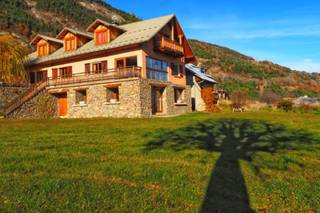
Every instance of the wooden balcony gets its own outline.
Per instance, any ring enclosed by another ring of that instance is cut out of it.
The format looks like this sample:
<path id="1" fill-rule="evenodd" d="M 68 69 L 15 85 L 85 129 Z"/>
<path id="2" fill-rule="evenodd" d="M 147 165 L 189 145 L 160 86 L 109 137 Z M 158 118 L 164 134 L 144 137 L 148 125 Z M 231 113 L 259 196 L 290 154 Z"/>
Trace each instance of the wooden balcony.
<path id="1" fill-rule="evenodd" d="M 182 45 L 175 41 L 173 41 L 163 36 L 159 37 L 161 38 L 160 41 L 157 41 L 156 46 L 157 50 L 158 50 L 167 54 L 169 54 L 175 57 L 182 57 L 184 54 L 184 48 Z"/>
<path id="2" fill-rule="evenodd" d="M 73 74 L 70 76 L 60 76 L 56 78 L 48 78 L 48 81 L 47 86 L 52 87 L 70 84 L 83 83 L 100 81 L 117 79 L 121 79 L 137 77 L 140 78 L 142 74 L 141 72 L 143 68 L 135 66 L 133 67 L 128 67 L 115 69 L 111 69 L 98 71 L 92 71 L 89 73 L 77 73 Z"/>

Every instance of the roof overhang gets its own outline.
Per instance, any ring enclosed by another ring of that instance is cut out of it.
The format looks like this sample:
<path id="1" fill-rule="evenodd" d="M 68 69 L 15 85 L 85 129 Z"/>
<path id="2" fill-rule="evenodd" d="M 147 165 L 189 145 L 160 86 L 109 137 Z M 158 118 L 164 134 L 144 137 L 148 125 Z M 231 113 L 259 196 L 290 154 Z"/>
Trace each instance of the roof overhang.
<path id="1" fill-rule="evenodd" d="M 60 40 L 55 38 L 39 34 L 37 34 L 32 40 L 30 43 L 32 45 L 36 45 L 39 41 L 43 39 L 44 40 L 48 42 L 51 42 L 59 44 L 63 44 L 63 41 Z"/>

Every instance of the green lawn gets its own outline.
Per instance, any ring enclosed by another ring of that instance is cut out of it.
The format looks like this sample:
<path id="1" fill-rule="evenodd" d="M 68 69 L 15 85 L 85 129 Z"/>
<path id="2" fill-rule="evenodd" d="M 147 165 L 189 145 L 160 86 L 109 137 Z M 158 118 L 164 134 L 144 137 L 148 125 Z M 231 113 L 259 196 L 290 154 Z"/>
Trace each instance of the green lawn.
<path id="1" fill-rule="evenodd" d="M 255 113 L 230 113 L 208 114 L 197 113 L 173 118 L 131 119 L 43 120 L 0 120 L 0 212 L 210 212 L 214 209 L 223 212 L 247 212 L 261 210 L 273 212 L 320 210 L 320 114 L 306 114 L 257 112 Z"/>

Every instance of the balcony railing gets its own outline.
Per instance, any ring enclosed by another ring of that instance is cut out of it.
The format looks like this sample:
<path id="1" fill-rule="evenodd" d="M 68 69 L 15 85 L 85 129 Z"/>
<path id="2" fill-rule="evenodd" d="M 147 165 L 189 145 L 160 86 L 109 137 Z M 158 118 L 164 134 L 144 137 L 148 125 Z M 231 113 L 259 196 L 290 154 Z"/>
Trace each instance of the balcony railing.
<path id="1" fill-rule="evenodd" d="M 165 52 L 174 56 L 179 57 L 183 56 L 184 54 L 184 49 L 182 45 L 175 41 L 173 41 L 163 36 L 161 36 L 160 43 L 158 40 L 158 45 L 157 45 L 159 50 L 163 52 Z"/>
<path id="2" fill-rule="evenodd" d="M 79 83 L 90 82 L 106 80 L 118 79 L 122 79 L 136 77 L 141 77 L 141 73 L 142 69 L 141 67 L 133 66 L 132 67 L 128 67 L 122 68 L 112 69 L 97 71 L 92 71 L 84 73 L 76 73 L 69 76 L 61 76 L 54 78 L 48 78 L 48 82 L 47 86 L 57 86 L 61 85 Z"/>

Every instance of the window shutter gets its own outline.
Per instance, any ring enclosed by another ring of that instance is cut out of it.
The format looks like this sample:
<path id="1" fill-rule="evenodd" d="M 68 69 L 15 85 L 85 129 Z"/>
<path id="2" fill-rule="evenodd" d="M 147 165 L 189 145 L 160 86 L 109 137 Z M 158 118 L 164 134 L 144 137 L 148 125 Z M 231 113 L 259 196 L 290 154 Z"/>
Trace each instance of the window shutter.
<path id="1" fill-rule="evenodd" d="M 68 77 L 72 77 L 72 66 L 68 66 L 70 67 L 67 67 L 67 75 Z"/>
<path id="2" fill-rule="evenodd" d="M 52 79 L 57 79 L 58 75 L 58 71 L 55 67 L 55 69 L 52 69 Z"/>
<path id="3" fill-rule="evenodd" d="M 103 72 L 107 72 L 108 68 L 108 64 L 107 61 L 103 61 L 101 62 L 102 64 L 102 70 Z"/>
<path id="4" fill-rule="evenodd" d="M 90 63 L 86 63 L 88 64 L 85 64 L 85 74 L 89 75 L 90 73 Z"/>

